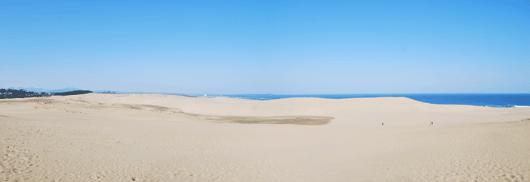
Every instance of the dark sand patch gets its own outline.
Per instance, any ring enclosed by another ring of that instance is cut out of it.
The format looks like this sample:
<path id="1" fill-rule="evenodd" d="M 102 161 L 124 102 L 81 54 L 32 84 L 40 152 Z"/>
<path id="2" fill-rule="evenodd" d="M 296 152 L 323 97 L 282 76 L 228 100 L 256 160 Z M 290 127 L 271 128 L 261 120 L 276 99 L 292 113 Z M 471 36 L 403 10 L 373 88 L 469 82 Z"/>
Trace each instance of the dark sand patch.
<path id="1" fill-rule="evenodd" d="M 226 123 L 252 124 L 285 124 L 306 125 L 321 125 L 328 124 L 334 117 L 318 116 L 280 116 L 262 117 L 240 116 L 207 116 L 203 115 L 198 117 L 203 119 L 217 122 Z"/>
<path id="2" fill-rule="evenodd" d="M 165 111 L 171 110 L 170 108 L 161 106 L 151 105 L 140 105 L 140 107 L 144 107 L 142 108 L 156 111 L 164 112 Z"/>
<path id="3" fill-rule="evenodd" d="M 177 109 L 167 107 L 152 105 L 133 105 L 125 104 L 121 104 L 118 106 L 122 106 L 126 108 L 138 110 L 144 110 L 155 111 L 162 112 L 174 110 L 179 110 Z"/>
<path id="4" fill-rule="evenodd" d="M 184 112 L 177 108 L 173 108 L 161 106 L 153 105 L 122 105 L 125 107 L 131 109 L 141 110 L 145 110 L 157 112 L 164 112 L 172 114 L 183 114 L 200 120 L 213 122 L 220 123 L 228 123 L 251 124 L 284 124 L 307 125 L 321 125 L 328 124 L 334 117 L 318 116 L 272 116 L 268 117 L 238 116 L 220 116 L 191 113 Z"/>
<path id="5" fill-rule="evenodd" d="M 89 108 L 95 109 L 104 108 L 124 108 L 138 110 L 142 110 L 161 113 L 174 114 L 183 114 L 200 120 L 219 123 L 255 124 L 284 124 L 307 125 L 324 125 L 329 123 L 334 117 L 318 116 L 272 116 L 268 117 L 240 116 L 220 116 L 199 114 L 182 112 L 180 109 L 161 106 L 144 104 L 142 105 L 120 104 L 114 104 L 110 105 L 102 103 L 92 105 L 88 101 L 71 99 L 67 101 L 76 102 Z M 71 104 L 68 102 L 63 102 L 51 99 L 37 98 L 31 99 L 12 99 L 0 101 L 0 103 L 14 104 L 15 103 L 36 103 L 40 105 L 55 104 Z M 6 116 L 0 115 L 0 117 L 10 117 Z"/>

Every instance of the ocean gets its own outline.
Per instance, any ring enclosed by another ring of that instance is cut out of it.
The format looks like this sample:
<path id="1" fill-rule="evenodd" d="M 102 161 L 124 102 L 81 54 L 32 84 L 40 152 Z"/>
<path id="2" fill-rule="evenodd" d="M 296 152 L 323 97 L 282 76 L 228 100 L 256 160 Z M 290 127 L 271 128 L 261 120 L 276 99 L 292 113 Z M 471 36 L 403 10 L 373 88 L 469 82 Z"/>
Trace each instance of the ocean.
<path id="1" fill-rule="evenodd" d="M 301 95 L 286 95 L 264 94 L 230 94 L 228 95 L 205 95 L 208 97 L 225 97 L 246 99 L 255 100 L 270 100 L 301 97 L 308 97 L 332 99 L 361 98 L 388 97 L 405 97 L 422 102 L 434 104 L 455 105 L 471 105 L 475 106 L 498 107 L 504 108 L 507 107 L 530 107 L 530 94 L 323 94 Z"/>

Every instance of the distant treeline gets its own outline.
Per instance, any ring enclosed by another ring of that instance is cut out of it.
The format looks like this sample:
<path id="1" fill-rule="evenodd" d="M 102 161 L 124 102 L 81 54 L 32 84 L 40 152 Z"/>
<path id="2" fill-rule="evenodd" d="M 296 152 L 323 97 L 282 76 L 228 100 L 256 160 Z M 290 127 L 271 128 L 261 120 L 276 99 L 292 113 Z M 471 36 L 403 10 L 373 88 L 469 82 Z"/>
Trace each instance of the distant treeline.
<path id="1" fill-rule="evenodd" d="M 23 89 L 19 90 L 11 89 L 0 89 L 0 99 L 15 98 L 35 97 L 46 97 L 56 95 L 54 96 L 59 96 L 76 95 L 83 94 L 92 93 L 92 91 L 86 90 L 78 90 L 65 92 L 53 93 L 39 92 L 41 93 L 35 92 L 30 92 L 26 91 Z"/>

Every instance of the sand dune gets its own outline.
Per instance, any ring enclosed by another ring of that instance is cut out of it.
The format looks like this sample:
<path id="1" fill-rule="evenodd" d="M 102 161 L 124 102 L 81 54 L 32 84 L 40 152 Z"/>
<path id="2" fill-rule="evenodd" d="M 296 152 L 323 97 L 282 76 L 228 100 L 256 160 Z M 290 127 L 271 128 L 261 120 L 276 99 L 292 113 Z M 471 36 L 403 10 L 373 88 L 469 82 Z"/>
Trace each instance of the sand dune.
<path id="1" fill-rule="evenodd" d="M 364 98 L 335 100 L 314 98 L 295 98 L 265 101 L 260 101 L 226 98 L 201 98 L 148 94 L 88 94 L 73 96 L 0 100 L 0 181 L 460 181 L 530 181 L 530 119 L 530 108 L 494 108 L 470 106 L 438 105 L 424 103 L 405 98 Z"/>

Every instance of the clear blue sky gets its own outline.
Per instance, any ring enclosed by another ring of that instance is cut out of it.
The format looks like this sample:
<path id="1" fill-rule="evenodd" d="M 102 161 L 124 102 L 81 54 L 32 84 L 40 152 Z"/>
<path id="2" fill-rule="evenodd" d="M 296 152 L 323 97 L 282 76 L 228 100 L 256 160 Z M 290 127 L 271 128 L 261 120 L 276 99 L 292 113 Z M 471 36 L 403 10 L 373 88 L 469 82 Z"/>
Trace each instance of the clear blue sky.
<path id="1" fill-rule="evenodd" d="M 478 1 L 341 1 L 150 1 L 24 1 L 1 0 L 0 5 L 0 87 L 22 86 L 29 87 L 54 88 L 74 87 L 95 90 L 192 93 L 237 94 L 243 93 L 306 94 L 409 93 L 530 93 L 530 5 L 520 0 Z"/>

